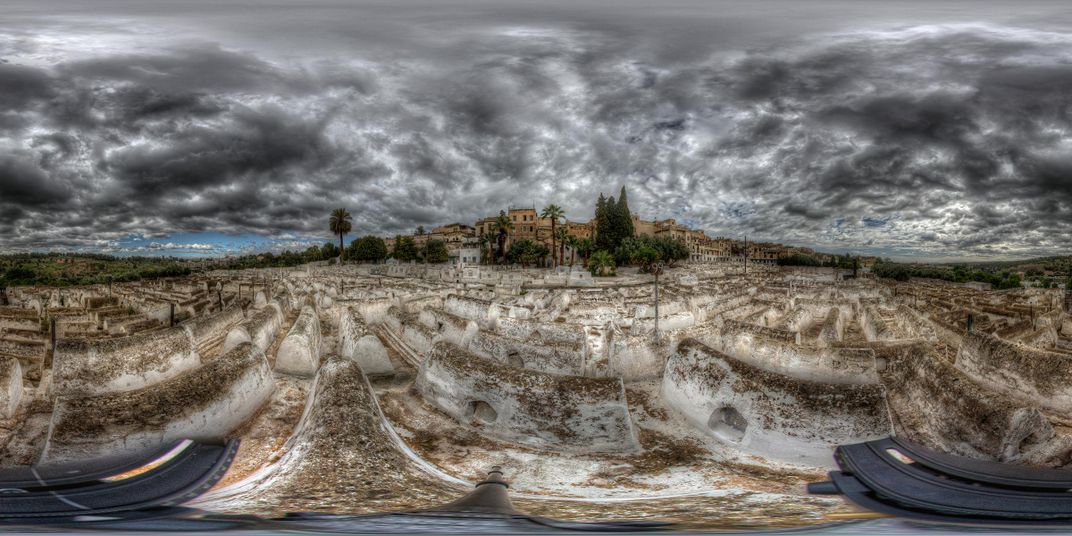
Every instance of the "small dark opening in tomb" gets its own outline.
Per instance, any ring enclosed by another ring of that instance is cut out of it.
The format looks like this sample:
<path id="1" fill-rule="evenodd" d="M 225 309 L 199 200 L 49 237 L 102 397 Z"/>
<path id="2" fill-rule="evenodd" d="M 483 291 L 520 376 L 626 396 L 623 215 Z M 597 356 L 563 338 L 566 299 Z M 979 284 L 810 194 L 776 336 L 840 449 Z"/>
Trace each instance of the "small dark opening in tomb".
<path id="1" fill-rule="evenodd" d="M 491 405 L 484 401 L 478 400 L 469 402 L 466 413 L 467 417 L 483 423 L 494 423 L 497 419 L 497 412 Z"/>
<path id="2" fill-rule="evenodd" d="M 709 428 L 719 437 L 729 441 L 738 442 L 743 438 L 747 429 L 748 425 L 747 421 L 736 408 L 729 406 L 724 406 L 712 412 L 708 422 Z"/>
<path id="3" fill-rule="evenodd" d="M 524 362 L 518 352 L 512 351 L 507 354 L 507 363 L 511 366 L 517 368 L 524 368 Z"/>

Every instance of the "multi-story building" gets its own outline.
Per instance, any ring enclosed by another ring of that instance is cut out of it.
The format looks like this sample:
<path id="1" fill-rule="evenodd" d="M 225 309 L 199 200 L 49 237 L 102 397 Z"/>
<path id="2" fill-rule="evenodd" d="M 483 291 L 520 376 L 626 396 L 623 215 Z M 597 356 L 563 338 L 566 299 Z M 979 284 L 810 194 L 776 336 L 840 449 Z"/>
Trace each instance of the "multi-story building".
<path id="1" fill-rule="evenodd" d="M 476 232 L 475 227 L 459 223 L 452 223 L 435 228 L 427 235 L 429 240 L 441 240 L 447 245 L 448 249 L 459 246 L 468 238 L 476 236 Z"/>
<path id="2" fill-rule="evenodd" d="M 593 239 L 593 234 L 594 222 L 583 223 L 566 221 L 563 225 L 565 226 L 569 235 L 579 239 Z"/>

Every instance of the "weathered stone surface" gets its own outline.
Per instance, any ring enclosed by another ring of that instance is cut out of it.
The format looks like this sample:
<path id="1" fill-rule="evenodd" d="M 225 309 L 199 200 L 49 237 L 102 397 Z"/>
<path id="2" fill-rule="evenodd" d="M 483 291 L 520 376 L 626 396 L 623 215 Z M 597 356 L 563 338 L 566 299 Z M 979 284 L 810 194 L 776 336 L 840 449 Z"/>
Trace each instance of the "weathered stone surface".
<path id="1" fill-rule="evenodd" d="M 314 307 L 306 305 L 302 310 L 276 352 L 275 365 L 275 370 L 284 373 L 302 376 L 313 376 L 320 364 L 320 350 L 322 339 L 320 322 Z"/>
<path id="2" fill-rule="evenodd" d="M 525 368 L 554 374 L 573 375 L 582 375 L 584 366 L 584 346 L 579 343 L 557 342 L 546 341 L 539 338 L 530 338 L 524 341 L 485 331 L 477 334 L 466 348 L 477 355 L 495 360 L 512 367 Z"/>
<path id="3" fill-rule="evenodd" d="M 1072 416 L 1072 356 L 1030 348 L 1003 340 L 989 334 L 974 332 L 966 335 L 957 355 L 956 367 L 977 382 L 1001 393 L 1068 416 Z"/>
<path id="4" fill-rule="evenodd" d="M 804 380 L 844 384 L 878 384 L 874 351 L 868 348 L 825 348 L 805 347 L 780 339 L 771 339 L 762 335 L 739 330 L 726 330 L 714 342 L 713 347 L 733 357 L 758 368 Z"/>
<path id="5" fill-rule="evenodd" d="M 455 315 L 435 307 L 431 307 L 421 310 L 418 316 L 418 321 L 429 329 L 437 333 L 441 339 L 461 347 L 467 347 L 479 330 L 476 322 Z"/>
<path id="6" fill-rule="evenodd" d="M 667 363 L 662 389 L 665 400 L 698 428 L 747 452 L 782 460 L 820 466 L 831 466 L 833 448 L 839 444 L 856 442 L 883 437 L 891 432 L 882 386 L 838 385 L 806 381 L 758 369 L 693 340 L 684 340 Z"/>
<path id="7" fill-rule="evenodd" d="M 339 356 L 328 356 L 318 371 L 299 423 L 285 445 L 285 454 L 275 463 L 233 487 L 222 490 L 210 500 L 227 508 L 254 509 L 257 513 L 272 512 L 278 514 L 290 511 L 343 511 L 351 513 L 376 512 L 398 508 L 399 504 L 427 507 L 442 503 L 456 496 L 461 490 L 420 470 L 399 448 L 401 442 L 384 423 L 375 397 L 361 369 L 355 361 Z"/>
<path id="8" fill-rule="evenodd" d="M 200 367 L 156 385 L 133 391 L 89 397 L 60 397 L 56 400 L 42 461 L 60 461 L 139 452 L 155 448 L 178 439 L 220 440 L 247 421 L 269 397 L 274 387 L 274 381 L 265 356 L 258 348 L 246 343 Z"/>
<path id="9" fill-rule="evenodd" d="M 942 451 L 965 456 L 1003 461 L 1027 461 L 1037 464 L 1052 464 L 1068 453 L 1067 438 L 1057 437 L 1051 424 L 1042 416 L 1037 407 L 985 389 L 952 365 L 927 351 L 922 343 L 881 348 L 879 355 L 889 363 L 880 376 L 887 390 L 890 407 L 896 421 L 898 435 Z"/>
<path id="10" fill-rule="evenodd" d="M 349 308 L 341 311 L 339 332 L 341 340 L 341 350 L 342 356 L 351 359 L 359 364 L 363 372 L 368 375 L 389 375 L 395 372 L 383 343 L 369 330 L 363 315 L 358 308 Z"/>
<path id="11" fill-rule="evenodd" d="M 560 449 L 576 452 L 629 452 L 637 450 L 639 445 L 629 412 L 621 379 L 562 376 L 505 366 L 497 362 L 474 355 L 447 343 L 438 343 L 423 364 L 417 378 L 417 386 L 425 399 L 457 420 L 475 427 L 482 433 L 495 438 L 532 447 Z"/>
<path id="12" fill-rule="evenodd" d="M 200 352 L 209 347 L 223 342 L 230 330 L 245 318 L 240 307 L 228 307 L 221 311 L 203 316 L 196 317 L 182 324 L 183 328 L 187 330 Z"/>
<path id="13" fill-rule="evenodd" d="M 266 351 L 270 346 L 281 326 L 283 318 L 280 308 L 272 303 L 258 311 L 246 313 L 251 315 L 229 332 L 224 342 L 223 351 L 227 352 L 243 343 L 250 342 L 262 351 Z"/>
<path id="14" fill-rule="evenodd" d="M 9 357 L 0 359 L 0 394 L 0 415 L 4 418 L 9 418 L 13 417 L 22 399 L 23 393 L 23 380 L 22 369 L 17 358 Z"/>
<path id="15" fill-rule="evenodd" d="M 452 294 L 447 297 L 444 302 L 444 309 L 451 314 L 477 322 L 481 328 L 494 328 L 496 322 L 502 311 L 490 301 Z"/>
<path id="16" fill-rule="evenodd" d="M 162 382 L 198 367 L 201 361 L 189 332 L 183 327 L 136 334 L 121 338 L 97 340 L 76 339 L 58 340 L 53 359 L 53 395 L 58 396 L 92 396 L 110 393 L 136 390 Z"/>

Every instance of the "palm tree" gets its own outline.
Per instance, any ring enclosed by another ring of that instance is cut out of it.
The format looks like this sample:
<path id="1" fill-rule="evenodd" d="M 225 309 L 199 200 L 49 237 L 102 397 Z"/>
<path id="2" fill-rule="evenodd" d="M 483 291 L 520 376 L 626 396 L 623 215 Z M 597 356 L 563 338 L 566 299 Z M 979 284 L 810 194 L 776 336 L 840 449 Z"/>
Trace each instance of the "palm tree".
<path id="1" fill-rule="evenodd" d="M 589 263 L 589 269 L 594 276 L 614 275 L 616 266 L 612 255 L 605 250 L 599 250 L 592 254 Z"/>
<path id="2" fill-rule="evenodd" d="M 505 251 L 505 243 L 508 235 L 513 229 L 513 225 L 509 218 L 502 209 L 496 218 L 494 226 L 497 231 L 498 255 L 504 262 L 506 258 Z"/>
<path id="3" fill-rule="evenodd" d="M 329 226 L 332 233 L 339 236 L 340 244 L 339 264 L 341 265 L 343 252 L 344 252 L 343 241 L 344 236 L 352 230 L 352 217 L 345 208 L 337 208 L 331 214 Z"/>
<path id="4" fill-rule="evenodd" d="M 570 265 L 571 267 L 575 264 L 576 254 L 580 239 L 573 235 L 568 235 L 566 241 L 566 245 L 570 248 L 571 252 L 571 260 Z"/>
<path id="5" fill-rule="evenodd" d="M 583 264 L 584 268 L 588 268 L 589 258 L 591 253 L 594 246 L 593 241 L 589 238 L 584 238 L 579 240 L 577 245 L 577 249 L 581 254 L 583 258 Z"/>
<path id="6" fill-rule="evenodd" d="M 551 237 L 552 237 L 551 252 L 555 251 L 556 233 L 556 228 L 558 220 L 564 217 L 564 211 L 558 205 L 550 204 L 544 208 L 541 214 L 541 218 L 547 218 L 551 219 Z M 559 264 L 556 259 L 555 265 Z"/>
<path id="7" fill-rule="evenodd" d="M 491 243 L 491 239 L 490 235 L 485 233 L 481 233 L 479 237 L 479 242 L 481 254 L 481 263 L 487 264 L 490 256 L 489 253 L 489 247 Z"/>
<path id="8" fill-rule="evenodd" d="M 564 263 L 564 251 L 566 243 L 570 236 L 567 228 L 563 227 L 559 227 L 554 233 L 554 237 L 558 239 L 558 251 L 559 257 L 558 264 L 560 265 Z"/>

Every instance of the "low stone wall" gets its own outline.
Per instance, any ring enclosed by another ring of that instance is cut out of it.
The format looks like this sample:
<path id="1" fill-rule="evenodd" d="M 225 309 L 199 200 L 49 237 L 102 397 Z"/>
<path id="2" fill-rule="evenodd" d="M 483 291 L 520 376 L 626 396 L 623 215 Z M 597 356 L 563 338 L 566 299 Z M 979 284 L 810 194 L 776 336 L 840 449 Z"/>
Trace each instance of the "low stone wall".
<path id="1" fill-rule="evenodd" d="M 869 348 L 806 347 L 781 340 L 770 339 L 748 333 L 737 332 L 722 335 L 716 339 L 717 344 L 711 345 L 716 349 L 758 368 L 804 380 L 841 384 L 878 384 L 875 353 Z"/>
<path id="2" fill-rule="evenodd" d="M 360 312 L 367 324 L 376 325 L 383 322 L 388 309 L 395 304 L 395 300 L 390 298 L 376 298 L 374 299 L 361 300 L 349 306 Z"/>
<path id="3" fill-rule="evenodd" d="M 667 363 L 662 386 L 663 395 L 668 404 L 682 413 L 694 426 L 746 452 L 783 461 L 831 467 L 833 449 L 840 444 L 859 442 L 890 435 L 891 427 L 882 386 L 832 384 L 806 381 L 765 371 L 733 358 L 690 338 L 681 342 Z"/>
<path id="4" fill-rule="evenodd" d="M 222 440 L 253 416 L 270 396 L 274 387 L 274 380 L 263 352 L 247 342 L 198 368 L 154 386 L 134 391 L 84 398 L 59 397 L 56 401 L 41 462 L 91 459 L 105 455 L 113 456 L 143 452 L 182 438 L 210 441 Z"/>
<path id="5" fill-rule="evenodd" d="M 823 321 L 818 337 L 817 343 L 824 346 L 831 346 L 842 341 L 844 334 L 844 325 L 840 309 L 832 306 L 827 313 Z"/>
<path id="6" fill-rule="evenodd" d="M 607 364 L 605 369 L 596 375 L 603 376 L 620 377 L 626 381 L 656 379 L 661 375 L 665 364 L 665 353 L 661 356 L 653 344 L 653 335 L 637 335 L 627 334 L 621 330 L 613 329 L 606 340 L 606 350 Z M 591 375 L 595 372 L 586 367 L 585 375 Z M 665 333 L 661 337 L 668 337 Z"/>
<path id="7" fill-rule="evenodd" d="M 364 373 L 369 375 L 394 374 L 394 369 L 386 350 L 380 339 L 370 332 L 364 317 L 357 307 L 346 309 L 341 313 L 339 323 L 339 333 L 342 355 L 358 363 Z"/>
<path id="8" fill-rule="evenodd" d="M 495 361 L 477 356 L 447 343 L 438 343 L 423 364 L 417 378 L 417 387 L 425 399 L 458 421 L 472 425 L 481 433 L 500 440 L 532 447 L 579 452 L 633 452 L 639 449 L 639 443 L 629 413 L 621 379 L 563 376 L 505 366 Z"/>
<path id="9" fill-rule="evenodd" d="M 886 341 L 891 340 L 895 337 L 885 321 L 874 306 L 868 305 L 861 310 L 860 325 L 864 334 L 868 341 Z"/>
<path id="10" fill-rule="evenodd" d="M 438 340 L 438 334 L 433 330 L 417 322 L 411 322 L 403 325 L 400 339 L 416 352 L 422 355 L 426 354 L 431 351 L 432 347 Z"/>
<path id="11" fill-rule="evenodd" d="M 566 375 L 582 375 L 584 362 L 584 345 L 579 343 L 556 342 L 531 339 L 523 341 L 503 336 L 493 332 L 484 331 L 477 334 L 468 345 L 463 347 L 475 354 L 513 367 L 530 369 L 548 373 Z"/>
<path id="12" fill-rule="evenodd" d="M 722 336 L 735 336 L 741 334 L 748 334 L 753 335 L 771 340 L 781 341 L 789 343 L 793 343 L 797 342 L 798 333 L 791 331 L 766 327 L 744 322 L 733 320 L 726 320 L 722 326 Z"/>
<path id="13" fill-rule="evenodd" d="M 501 334 L 518 340 L 527 340 L 535 337 L 542 341 L 570 342 L 583 344 L 586 339 L 583 328 L 574 324 L 541 322 L 532 320 L 509 318 L 499 318 L 495 329 Z"/>
<path id="14" fill-rule="evenodd" d="M 479 330 L 475 321 L 460 317 L 438 308 L 427 308 L 418 313 L 418 321 L 423 325 L 439 334 L 440 338 L 463 348 L 467 347 Z"/>
<path id="15" fill-rule="evenodd" d="M 897 433 L 911 440 L 941 451 L 970 457 L 1004 461 L 1024 460 L 1045 465 L 1050 450 L 1064 450 L 1052 427 L 1035 406 L 1018 401 L 994 391 L 982 388 L 962 372 L 940 357 L 927 352 L 925 344 L 891 345 L 875 350 L 888 364 L 880 377 L 887 390 L 890 407 L 895 418 Z"/>
<path id="16" fill-rule="evenodd" d="M 696 325 L 696 320 L 694 315 L 689 311 L 667 314 L 660 310 L 660 315 L 658 327 L 661 332 L 665 332 L 690 328 Z M 630 330 L 632 335 L 644 335 L 654 333 L 655 325 L 655 320 L 652 316 L 651 318 L 638 318 L 633 321 Z"/>
<path id="17" fill-rule="evenodd" d="M 43 340 L 29 340 L 24 338 L 14 339 L 9 335 L 0 339 L 0 355 L 14 357 L 18 359 L 23 366 L 28 367 L 38 367 L 44 362 L 46 355 L 46 342 Z"/>
<path id="18" fill-rule="evenodd" d="M 0 416 L 7 419 L 13 418 L 15 414 L 23 395 L 23 381 L 22 368 L 18 359 L 11 357 L 0 358 L 0 393 Z"/>
<path id="19" fill-rule="evenodd" d="M 65 339 L 57 341 L 53 359 L 53 374 L 52 395 L 57 396 L 90 396 L 141 389 L 170 379 L 199 366 L 201 361 L 189 332 L 183 327 L 178 326 L 173 328 L 136 334 L 131 336 L 112 339 Z"/>
<path id="20" fill-rule="evenodd" d="M 266 351 L 274 340 L 282 325 L 283 317 L 280 307 L 270 304 L 253 313 L 245 320 L 229 332 L 224 342 L 223 351 L 227 352 L 243 343 L 250 342 L 262 351 Z"/>
<path id="21" fill-rule="evenodd" d="M 493 328 L 496 321 L 501 312 L 497 309 L 492 302 L 484 300 L 451 294 L 444 301 L 443 307 L 446 311 L 460 317 L 475 321 L 482 328 Z"/>
<path id="22" fill-rule="evenodd" d="M 276 371 L 288 374 L 310 377 L 315 374 L 320 362 L 320 349 L 322 341 L 320 322 L 316 311 L 312 306 L 305 305 L 290 330 L 280 345 L 276 353 L 275 366 Z"/>
<path id="23" fill-rule="evenodd" d="M 391 306 L 386 311 L 384 315 L 383 322 L 387 329 L 393 333 L 401 335 L 402 331 L 402 323 L 405 313 L 397 306 Z"/>
<path id="24" fill-rule="evenodd" d="M 194 318 L 182 324 L 183 328 L 187 330 L 200 353 L 223 342 L 230 330 L 244 319 L 244 315 L 242 309 L 238 307 L 230 307 L 221 311 L 211 314 Z"/>
<path id="25" fill-rule="evenodd" d="M 1005 341 L 989 334 L 974 332 L 966 335 L 957 355 L 956 367 L 977 382 L 993 390 L 1024 401 L 1059 413 L 1066 416 L 1072 416 L 1072 356 L 1031 348 Z"/>
<path id="26" fill-rule="evenodd" d="M 790 312 L 785 315 L 781 321 L 787 330 L 793 332 L 799 332 L 808 328 L 815 320 L 815 309 L 811 307 L 805 307 L 799 306 L 793 308 Z"/>

